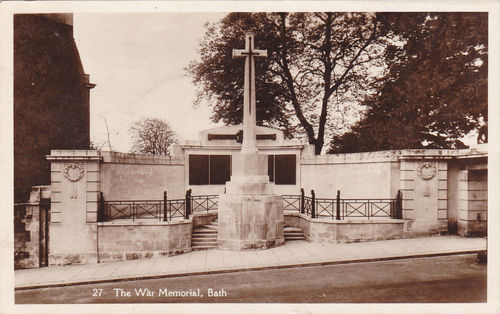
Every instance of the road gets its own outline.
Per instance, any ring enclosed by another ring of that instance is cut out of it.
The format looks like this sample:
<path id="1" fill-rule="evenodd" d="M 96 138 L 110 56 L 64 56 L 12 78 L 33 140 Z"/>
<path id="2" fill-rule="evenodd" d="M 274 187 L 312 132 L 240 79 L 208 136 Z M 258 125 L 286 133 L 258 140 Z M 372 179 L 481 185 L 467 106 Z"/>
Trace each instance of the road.
<path id="1" fill-rule="evenodd" d="M 267 270 L 193 276 L 84 285 L 16 291 L 16 303 L 175 303 L 201 303 L 205 302 L 222 303 L 353 303 L 375 303 L 430 302 L 434 303 L 447 302 L 486 302 L 486 264 L 476 264 L 476 254 L 454 256 L 423 258 L 377 262 Z"/>

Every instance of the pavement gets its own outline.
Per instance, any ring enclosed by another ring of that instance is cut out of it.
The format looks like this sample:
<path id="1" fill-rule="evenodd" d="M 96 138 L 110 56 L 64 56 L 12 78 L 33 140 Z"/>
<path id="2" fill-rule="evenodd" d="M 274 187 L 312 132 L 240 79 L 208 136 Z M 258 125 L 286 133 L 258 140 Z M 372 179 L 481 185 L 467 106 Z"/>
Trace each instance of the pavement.
<path id="1" fill-rule="evenodd" d="M 473 253 L 487 250 L 487 238 L 466 238 L 458 236 L 434 236 L 432 237 L 335 244 L 326 244 L 312 243 L 305 241 L 290 241 L 281 246 L 267 250 L 227 251 L 215 249 L 196 251 L 175 256 L 136 260 L 110 262 L 85 265 L 53 266 L 34 269 L 15 270 L 15 289 L 19 290 L 98 283 L 148 279 L 245 271 L 253 271 L 269 269 L 366 262 L 388 260 Z"/>

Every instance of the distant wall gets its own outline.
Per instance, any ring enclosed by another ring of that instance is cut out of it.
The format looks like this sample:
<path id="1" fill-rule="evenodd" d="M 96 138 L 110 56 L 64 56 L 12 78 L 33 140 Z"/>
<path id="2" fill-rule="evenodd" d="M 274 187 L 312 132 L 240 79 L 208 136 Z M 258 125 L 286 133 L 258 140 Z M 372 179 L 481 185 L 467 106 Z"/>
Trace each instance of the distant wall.
<path id="1" fill-rule="evenodd" d="M 309 156 L 307 156 L 301 160 L 300 168 L 302 181 L 301 186 L 305 189 L 306 195 L 310 194 L 310 190 L 314 189 L 317 197 L 332 198 L 336 198 L 337 190 L 341 190 L 341 198 L 395 198 L 399 185 L 399 165 L 397 151 L 381 152 Z"/>
<path id="2" fill-rule="evenodd" d="M 167 191 L 169 199 L 184 197 L 185 193 L 184 184 L 184 161 L 182 158 L 167 156 L 155 156 L 107 152 L 102 152 L 103 160 L 100 166 L 101 176 L 101 187 L 105 200 L 159 200 L 163 198 L 163 192 Z"/>

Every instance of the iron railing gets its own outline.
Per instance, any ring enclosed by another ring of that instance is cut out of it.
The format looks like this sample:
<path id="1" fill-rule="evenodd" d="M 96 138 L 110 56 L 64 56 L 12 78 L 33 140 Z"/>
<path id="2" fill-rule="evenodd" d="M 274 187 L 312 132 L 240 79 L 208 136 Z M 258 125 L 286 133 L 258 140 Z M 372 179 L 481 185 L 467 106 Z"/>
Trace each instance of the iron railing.
<path id="1" fill-rule="evenodd" d="M 191 196 L 191 190 L 187 190 L 185 198 L 181 199 L 168 199 L 165 191 L 163 200 L 104 200 L 102 192 L 99 193 L 98 221 L 102 222 L 120 219 L 132 219 L 132 221 L 139 219 L 155 219 L 161 221 L 170 221 L 177 218 L 184 218 L 188 219 L 193 212 L 207 212 L 217 210 L 218 202 L 218 195 L 205 195 Z"/>
<path id="2" fill-rule="evenodd" d="M 218 195 L 200 195 L 198 196 L 192 196 L 190 197 L 191 205 L 191 209 L 192 213 L 199 212 L 205 212 L 216 211 L 218 208 Z"/>
<path id="3" fill-rule="evenodd" d="M 402 219 L 402 195 L 399 190 L 395 199 L 342 199 L 338 190 L 336 198 L 316 198 L 314 190 L 311 190 L 311 197 L 305 196 L 302 188 L 301 195 L 282 195 L 284 210 L 300 212 L 312 218 L 329 217 L 333 219 L 340 220 L 348 218 L 383 218 Z"/>
<path id="4" fill-rule="evenodd" d="M 402 219 L 402 195 L 399 190 L 395 199 L 342 199 L 338 190 L 336 198 L 316 198 L 314 190 L 311 190 L 311 196 L 306 196 L 302 188 L 300 195 L 282 195 L 283 209 L 287 211 L 298 212 L 314 218 L 327 217 L 338 220 L 349 218 L 385 218 Z M 166 191 L 162 200 L 149 200 L 105 201 L 100 191 L 99 200 L 98 221 L 108 221 L 116 219 L 156 219 L 162 221 L 170 221 L 176 218 L 187 218 L 194 213 L 218 211 L 218 195 L 191 195 L 191 190 L 187 190 L 184 199 L 168 199 Z"/>

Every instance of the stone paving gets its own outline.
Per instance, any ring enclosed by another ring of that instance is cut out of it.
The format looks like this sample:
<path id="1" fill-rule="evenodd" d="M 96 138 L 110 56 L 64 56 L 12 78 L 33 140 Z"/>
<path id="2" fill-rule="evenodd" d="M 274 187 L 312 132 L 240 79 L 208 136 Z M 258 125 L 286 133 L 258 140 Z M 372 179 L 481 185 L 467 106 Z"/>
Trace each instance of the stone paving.
<path id="1" fill-rule="evenodd" d="M 175 256 L 137 260 L 110 262 L 86 265 L 56 266 L 35 269 L 15 270 L 15 288 L 20 289 L 125 280 L 168 277 L 233 271 L 254 270 L 285 267 L 297 267 L 322 264 L 329 264 L 425 256 L 467 253 L 486 250 L 488 241 L 484 238 L 465 238 L 457 236 L 436 236 L 432 237 L 338 244 L 326 244 L 310 243 L 306 241 L 291 241 L 282 246 L 266 250 L 234 251 L 226 251 L 215 249 L 196 251 Z"/>

